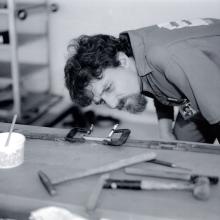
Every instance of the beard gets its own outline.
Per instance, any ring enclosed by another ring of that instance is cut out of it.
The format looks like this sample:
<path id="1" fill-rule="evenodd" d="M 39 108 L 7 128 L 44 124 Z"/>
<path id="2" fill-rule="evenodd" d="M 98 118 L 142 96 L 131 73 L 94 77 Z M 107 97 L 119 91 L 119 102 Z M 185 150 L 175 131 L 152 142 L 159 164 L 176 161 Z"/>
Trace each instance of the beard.
<path id="1" fill-rule="evenodd" d="M 120 110 L 124 109 L 133 114 L 135 114 L 143 112 L 145 110 L 147 103 L 147 101 L 144 95 L 138 94 L 134 94 L 120 100 L 119 104 L 117 108 Z"/>

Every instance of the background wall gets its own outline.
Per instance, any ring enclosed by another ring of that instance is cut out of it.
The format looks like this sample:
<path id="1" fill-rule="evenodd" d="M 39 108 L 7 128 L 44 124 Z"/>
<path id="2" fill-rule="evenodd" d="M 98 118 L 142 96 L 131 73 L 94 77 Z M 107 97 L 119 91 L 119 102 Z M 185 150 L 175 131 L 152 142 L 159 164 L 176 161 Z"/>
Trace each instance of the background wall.
<path id="1" fill-rule="evenodd" d="M 67 45 L 71 39 L 75 38 L 82 34 L 90 34 L 105 33 L 117 36 L 123 30 L 133 29 L 158 23 L 187 18 L 211 17 L 220 18 L 220 0 L 65 0 L 59 1 L 49 0 L 49 2 L 59 4 L 59 12 L 50 14 L 50 53 L 52 76 L 52 89 L 55 93 L 64 95 L 68 101 L 70 99 L 64 84 L 64 76 L 63 71 L 67 53 Z M 142 117 L 136 116 L 132 116 L 131 119 L 143 121 Z M 147 117 L 151 120 L 155 120 L 155 117 Z M 152 102 L 148 107 L 152 110 Z M 119 113 L 114 111 L 110 114 L 117 114 Z"/>
<path id="2" fill-rule="evenodd" d="M 59 7 L 59 12 L 51 14 L 50 25 L 50 46 L 51 50 L 50 57 L 52 66 L 53 82 L 53 90 L 55 93 L 67 95 L 63 80 L 63 69 L 65 62 L 67 45 L 71 39 L 83 34 L 90 34 L 103 33 L 112 34 L 117 36 L 121 31 L 164 22 L 169 21 L 186 18 L 211 17 L 220 18 L 220 0 L 64 0 L 60 1 L 56 0 Z M 48 0 L 52 3 L 56 1 Z"/>

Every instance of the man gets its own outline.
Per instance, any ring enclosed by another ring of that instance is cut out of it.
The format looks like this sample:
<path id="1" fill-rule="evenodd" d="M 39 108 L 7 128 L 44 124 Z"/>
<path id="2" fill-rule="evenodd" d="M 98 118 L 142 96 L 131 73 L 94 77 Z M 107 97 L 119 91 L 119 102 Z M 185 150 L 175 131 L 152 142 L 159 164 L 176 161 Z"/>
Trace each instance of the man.
<path id="1" fill-rule="evenodd" d="M 125 109 L 133 113 L 138 113 L 145 109 L 146 101 L 144 95 L 155 98 L 155 105 L 159 121 L 159 125 L 161 138 L 169 140 L 177 139 L 181 140 L 213 143 L 216 137 L 220 141 L 220 24 L 220 20 L 214 19 L 197 19 L 193 20 L 183 20 L 176 22 L 171 22 L 130 31 L 125 32 L 120 34 L 119 38 L 107 35 L 81 36 L 69 47 L 75 49 L 74 53 L 70 54 L 65 67 L 65 81 L 71 97 L 75 102 L 83 106 L 87 106 L 93 101 L 97 104 L 105 103 L 112 108 Z M 176 119 L 174 127 L 172 127 L 174 117 L 173 114 L 173 106 L 179 106 L 179 113 Z"/>

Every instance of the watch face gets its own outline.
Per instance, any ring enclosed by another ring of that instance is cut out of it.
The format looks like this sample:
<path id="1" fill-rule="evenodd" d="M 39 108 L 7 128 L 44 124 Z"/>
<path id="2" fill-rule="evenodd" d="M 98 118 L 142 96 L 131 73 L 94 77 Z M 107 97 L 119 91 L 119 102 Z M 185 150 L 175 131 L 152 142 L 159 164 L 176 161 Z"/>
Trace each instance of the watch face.
<path id="1" fill-rule="evenodd" d="M 192 108 L 191 104 L 187 99 L 183 104 L 179 106 L 179 110 L 182 116 L 185 120 L 193 118 L 198 112 L 194 109 Z"/>

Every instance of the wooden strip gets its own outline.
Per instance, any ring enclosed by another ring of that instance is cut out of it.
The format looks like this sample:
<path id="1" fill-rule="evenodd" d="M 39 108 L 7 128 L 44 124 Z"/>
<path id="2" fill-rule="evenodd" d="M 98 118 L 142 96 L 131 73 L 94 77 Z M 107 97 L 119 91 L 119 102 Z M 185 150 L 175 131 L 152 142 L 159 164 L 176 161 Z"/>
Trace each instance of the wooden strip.
<path id="1" fill-rule="evenodd" d="M 131 140 L 131 139 L 126 142 L 126 146 L 129 147 L 136 147 L 152 149 L 158 150 L 156 149 L 163 150 L 168 150 L 185 151 L 201 153 L 216 154 L 220 154 L 220 145 L 214 144 L 210 144 L 194 142 L 173 141 L 153 140 Z"/>
<path id="2" fill-rule="evenodd" d="M 125 173 L 127 174 L 138 175 L 151 177 L 166 178 L 171 179 L 175 179 L 189 181 L 191 180 L 190 175 L 189 173 L 178 172 L 170 171 L 164 171 L 152 169 L 146 169 L 134 168 L 130 167 L 132 168 L 125 168 Z"/>
<path id="3" fill-rule="evenodd" d="M 145 148 L 152 149 L 167 150 L 186 151 L 200 153 L 216 154 L 220 154 L 220 145 L 218 144 L 212 144 L 193 142 L 174 141 L 152 140 L 142 140 L 128 139 L 126 143 L 122 146 L 127 147 Z M 25 138 L 34 139 L 46 140 L 55 141 L 65 141 L 65 137 L 69 130 L 67 129 L 48 128 L 46 127 L 43 128 L 44 132 L 42 134 L 42 127 L 22 125 L 16 125 L 14 132 L 15 131 L 21 133 L 27 137 Z M 10 124 L 0 122 L 0 132 L 4 132 L 7 131 L 10 126 Z"/>

